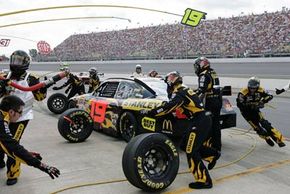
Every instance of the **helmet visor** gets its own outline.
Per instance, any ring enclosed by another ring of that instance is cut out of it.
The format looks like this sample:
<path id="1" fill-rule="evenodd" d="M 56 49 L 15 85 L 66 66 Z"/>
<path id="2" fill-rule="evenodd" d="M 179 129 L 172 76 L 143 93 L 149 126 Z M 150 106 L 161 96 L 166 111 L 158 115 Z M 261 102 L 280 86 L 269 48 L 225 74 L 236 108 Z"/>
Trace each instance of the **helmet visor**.
<path id="1" fill-rule="evenodd" d="M 25 59 L 26 61 L 26 57 L 17 55 L 13 55 L 12 57 L 11 55 L 10 61 L 10 65 L 17 66 L 19 66 L 25 64 L 26 63 Z"/>

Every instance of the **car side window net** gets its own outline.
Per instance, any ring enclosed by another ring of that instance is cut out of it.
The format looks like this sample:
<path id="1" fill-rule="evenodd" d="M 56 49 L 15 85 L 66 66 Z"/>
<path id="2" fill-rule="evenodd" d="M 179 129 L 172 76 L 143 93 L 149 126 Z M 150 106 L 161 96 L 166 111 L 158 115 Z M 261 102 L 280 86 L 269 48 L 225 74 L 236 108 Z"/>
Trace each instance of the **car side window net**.
<path id="1" fill-rule="evenodd" d="M 101 97 L 114 98 L 115 95 L 118 87 L 119 86 L 119 82 L 107 82 L 107 83 L 100 86 L 95 93 L 95 96 Z"/>

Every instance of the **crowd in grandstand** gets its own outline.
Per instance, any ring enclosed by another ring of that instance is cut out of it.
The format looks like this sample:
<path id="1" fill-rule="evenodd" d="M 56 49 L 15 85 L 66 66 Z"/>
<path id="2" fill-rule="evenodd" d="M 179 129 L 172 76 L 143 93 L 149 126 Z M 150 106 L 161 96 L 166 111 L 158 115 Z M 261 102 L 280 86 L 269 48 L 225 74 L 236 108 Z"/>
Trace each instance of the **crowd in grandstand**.
<path id="1" fill-rule="evenodd" d="M 156 59 L 169 58 L 186 58 L 195 57 L 198 55 L 204 55 L 214 57 L 242 57 L 250 55 L 253 56 L 273 55 L 277 54 L 281 55 L 290 53 L 290 9 L 284 8 L 283 10 L 272 13 L 265 12 L 259 15 L 250 15 L 227 18 L 221 18 L 214 20 L 203 20 L 200 25 L 194 28 L 179 24 L 170 24 L 132 29 L 121 30 L 72 35 L 55 48 L 52 54 L 46 58 L 56 56 L 56 58 L 63 60 L 100 60 L 123 59 L 139 59 L 143 58 L 148 59 L 152 58 Z M 41 59 L 45 60 L 44 55 Z"/>

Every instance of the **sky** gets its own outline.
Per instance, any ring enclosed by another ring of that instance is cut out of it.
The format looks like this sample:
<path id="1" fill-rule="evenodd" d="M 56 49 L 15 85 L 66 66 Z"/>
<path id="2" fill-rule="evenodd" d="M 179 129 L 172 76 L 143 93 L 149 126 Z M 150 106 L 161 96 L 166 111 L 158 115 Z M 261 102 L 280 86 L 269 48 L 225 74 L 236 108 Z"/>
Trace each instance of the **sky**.
<path id="1" fill-rule="evenodd" d="M 0 56 L 4 54 L 8 56 L 15 50 L 24 50 L 28 52 L 29 49 L 36 49 L 37 42 L 42 41 L 49 43 L 52 49 L 58 45 L 71 35 L 76 34 L 116 30 L 130 28 L 180 22 L 186 9 L 190 8 L 205 12 L 207 13 L 206 20 L 213 19 L 220 17 L 227 17 L 252 14 L 250 13 L 259 14 L 265 11 L 270 12 L 280 11 L 284 7 L 290 9 L 290 0 L 196 0 L 39 0 L 35 1 L 29 0 L 0 0 L 0 39 L 10 39 L 9 47 L 0 47 Z M 71 5 L 108 5 L 116 7 L 88 7 L 47 10 L 31 12 L 27 12 L 10 15 L 4 14 L 11 12 L 39 8 L 61 6 L 68 6 Z M 1 26 L 12 24 L 42 20 L 69 18 L 74 18 L 77 17 L 98 17 L 94 19 L 70 20 L 39 23 L 5 27 Z M 124 6 L 138 7 L 142 9 L 132 9 L 124 8 Z M 161 12 L 147 11 L 143 9 L 153 9 Z M 99 17 L 111 17 L 106 20 Z M 169 14 L 162 13 L 167 11 Z"/>

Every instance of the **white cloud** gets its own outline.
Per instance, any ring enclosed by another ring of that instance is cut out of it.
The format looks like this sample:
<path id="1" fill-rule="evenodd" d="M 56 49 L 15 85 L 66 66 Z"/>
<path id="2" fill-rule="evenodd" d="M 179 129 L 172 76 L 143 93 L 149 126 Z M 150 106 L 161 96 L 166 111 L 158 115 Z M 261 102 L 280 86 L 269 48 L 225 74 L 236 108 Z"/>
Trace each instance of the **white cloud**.
<path id="1" fill-rule="evenodd" d="M 9 47 L 0 47 L 0 55 L 4 54 L 8 55 L 16 49 L 22 49 L 28 51 L 29 48 L 36 48 L 36 42 L 40 40 L 44 40 L 51 44 L 52 48 L 56 46 L 69 36 L 75 33 L 85 33 L 95 31 L 100 31 L 116 29 L 123 29 L 127 27 L 147 26 L 152 24 L 156 25 L 162 23 L 172 23 L 175 21 L 180 21 L 182 17 L 165 14 L 140 10 L 118 8 L 90 7 L 80 8 L 64 9 L 40 11 L 0 17 L 0 26 L 8 24 L 38 20 L 74 17 L 88 17 L 111 16 L 127 18 L 131 20 L 131 23 L 125 20 L 111 19 L 101 19 L 79 20 L 38 23 L 4 28 L 0 28 L 0 39 L 9 36 L 15 36 L 35 40 L 35 42 L 18 39 L 11 37 L 11 41 Z M 95 5 L 100 4 L 126 6 L 133 6 L 160 10 L 183 15 L 184 11 L 187 7 L 207 12 L 207 19 L 214 19 L 218 17 L 229 17 L 233 15 L 237 16 L 243 12 L 244 14 L 257 13 L 261 13 L 264 11 L 273 12 L 279 10 L 284 6 L 290 8 L 290 0 L 234 0 L 177 0 L 92 0 L 88 1 L 82 0 L 39 0 L 35 1 L 27 0 L 10 0 L 1 2 L 0 13 L 5 13 L 14 11 L 44 7 L 68 5 L 86 5 L 90 4 Z"/>

